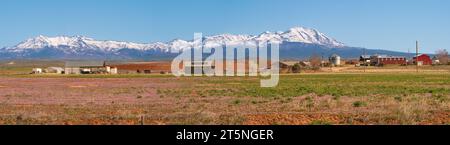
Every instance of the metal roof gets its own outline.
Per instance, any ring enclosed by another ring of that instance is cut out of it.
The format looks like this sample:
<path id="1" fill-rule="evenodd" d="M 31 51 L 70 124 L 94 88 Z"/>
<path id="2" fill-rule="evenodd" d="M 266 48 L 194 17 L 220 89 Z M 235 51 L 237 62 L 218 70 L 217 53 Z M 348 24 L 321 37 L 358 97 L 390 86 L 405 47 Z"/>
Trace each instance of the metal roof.
<path id="1" fill-rule="evenodd" d="M 402 56 L 395 56 L 381 55 L 374 55 L 374 57 L 379 58 L 406 58 Z"/>
<path id="2" fill-rule="evenodd" d="M 292 66 L 299 63 L 299 61 L 283 61 L 279 62 L 289 66 Z"/>
<path id="3" fill-rule="evenodd" d="M 103 67 L 104 65 L 104 61 L 68 61 L 65 63 L 65 67 Z"/>
<path id="4" fill-rule="evenodd" d="M 340 56 L 336 54 L 333 54 L 329 57 L 340 57 Z"/>
<path id="5" fill-rule="evenodd" d="M 47 69 L 51 70 L 64 71 L 64 69 L 60 67 L 48 67 Z"/>
<path id="6" fill-rule="evenodd" d="M 369 59 L 370 59 L 370 55 L 361 55 L 360 58 Z"/>

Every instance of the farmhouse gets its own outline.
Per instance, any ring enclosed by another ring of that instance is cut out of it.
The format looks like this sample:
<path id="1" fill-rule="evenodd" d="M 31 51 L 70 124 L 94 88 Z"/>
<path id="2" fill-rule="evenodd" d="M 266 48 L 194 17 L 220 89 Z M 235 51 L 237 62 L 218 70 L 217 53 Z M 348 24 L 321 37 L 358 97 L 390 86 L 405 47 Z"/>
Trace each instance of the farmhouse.
<path id="1" fill-rule="evenodd" d="M 406 63 L 406 58 L 401 56 L 396 56 L 378 55 L 373 55 L 370 60 L 371 64 L 375 66 L 392 65 L 405 65 Z"/>
<path id="2" fill-rule="evenodd" d="M 65 67 L 64 70 L 65 74 L 102 74 L 109 73 L 114 74 L 116 71 L 117 73 L 117 68 L 109 66 L 106 66 L 104 61 L 68 61 L 65 63 Z"/>
<path id="3" fill-rule="evenodd" d="M 415 57 L 413 57 L 413 63 L 419 65 L 419 66 L 426 65 L 432 65 L 432 61 L 430 57 L 431 56 L 429 56 L 425 54 L 420 54 L 422 55 L 418 55 L 418 59 Z"/>

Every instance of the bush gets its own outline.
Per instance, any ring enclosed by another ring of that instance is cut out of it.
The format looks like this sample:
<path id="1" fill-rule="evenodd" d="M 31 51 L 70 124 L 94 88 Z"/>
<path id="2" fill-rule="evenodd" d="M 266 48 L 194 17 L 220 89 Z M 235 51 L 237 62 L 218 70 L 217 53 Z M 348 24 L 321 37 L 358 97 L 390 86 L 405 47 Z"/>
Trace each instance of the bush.
<path id="1" fill-rule="evenodd" d="M 357 102 L 353 102 L 353 107 L 362 107 L 367 106 L 367 103 L 362 101 L 355 101 Z"/>
<path id="2" fill-rule="evenodd" d="M 294 66 L 292 68 L 292 72 L 295 73 L 300 73 L 301 68 L 299 64 L 298 63 L 294 64 Z"/>
<path id="3" fill-rule="evenodd" d="M 398 96 L 393 98 L 395 99 L 395 100 L 399 102 L 402 102 L 403 98 L 402 100 L 402 97 Z"/>
<path id="4" fill-rule="evenodd" d="M 233 104 L 237 105 L 241 104 L 241 100 L 237 99 L 233 101 Z"/>

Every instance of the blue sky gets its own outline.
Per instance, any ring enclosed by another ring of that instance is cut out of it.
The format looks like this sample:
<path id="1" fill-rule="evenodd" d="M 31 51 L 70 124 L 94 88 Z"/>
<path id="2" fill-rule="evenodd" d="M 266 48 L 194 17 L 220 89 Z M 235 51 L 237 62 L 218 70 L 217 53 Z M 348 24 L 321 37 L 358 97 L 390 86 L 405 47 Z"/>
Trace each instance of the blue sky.
<path id="1" fill-rule="evenodd" d="M 35 0 L 0 0 L 0 47 L 14 45 L 26 39 L 40 35 L 54 36 L 59 35 L 82 35 L 102 40 L 119 40 L 137 42 L 169 41 L 176 38 L 187 39 L 193 39 L 193 32 L 202 32 L 206 35 L 226 33 L 237 34 L 251 34 L 255 35 L 265 31 L 283 31 L 295 26 L 302 26 L 314 28 L 350 46 L 356 46 L 374 49 L 384 49 L 402 51 L 406 52 L 408 48 L 413 49 L 415 45 L 415 40 L 420 40 L 423 52 L 429 53 L 441 48 L 450 49 L 450 0 L 444 0 Z"/>

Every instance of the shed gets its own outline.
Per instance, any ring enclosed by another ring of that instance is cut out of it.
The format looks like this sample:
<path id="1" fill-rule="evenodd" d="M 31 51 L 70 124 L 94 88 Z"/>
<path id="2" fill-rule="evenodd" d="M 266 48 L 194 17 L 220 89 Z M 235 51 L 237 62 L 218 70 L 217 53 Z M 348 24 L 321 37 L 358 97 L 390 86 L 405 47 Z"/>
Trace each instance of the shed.
<path id="1" fill-rule="evenodd" d="M 42 69 L 43 68 L 33 68 L 32 71 L 33 74 L 41 74 L 43 72 Z"/>
<path id="2" fill-rule="evenodd" d="M 63 74 L 64 73 L 64 69 L 61 67 L 49 67 L 46 69 L 46 73 L 50 73 Z"/>
<path id="3" fill-rule="evenodd" d="M 104 73 L 106 72 L 105 63 L 104 61 L 67 61 L 65 64 L 65 74 L 83 74 L 100 73 Z"/>
<path id="4" fill-rule="evenodd" d="M 439 65 L 440 63 L 440 61 L 438 57 L 436 56 L 435 55 L 432 59 L 432 64 L 435 65 Z"/>
<path id="5" fill-rule="evenodd" d="M 397 56 L 379 55 L 374 55 L 372 56 L 371 57 L 371 64 L 376 66 L 389 65 L 397 64 L 398 65 L 405 65 L 406 63 L 406 58 L 402 56 Z"/>

